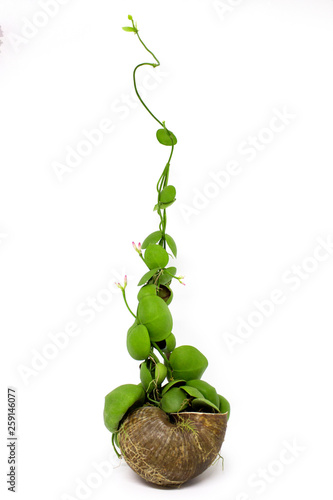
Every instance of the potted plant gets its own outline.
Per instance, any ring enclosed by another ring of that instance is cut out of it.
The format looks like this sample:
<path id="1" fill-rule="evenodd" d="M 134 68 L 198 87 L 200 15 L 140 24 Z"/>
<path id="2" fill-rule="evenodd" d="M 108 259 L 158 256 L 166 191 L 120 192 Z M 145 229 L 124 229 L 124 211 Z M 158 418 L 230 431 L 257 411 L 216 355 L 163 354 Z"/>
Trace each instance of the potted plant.
<path id="1" fill-rule="evenodd" d="M 159 61 L 143 42 L 139 35 L 136 23 L 128 16 L 132 26 L 122 28 L 136 35 L 143 46 L 151 54 L 155 62 L 138 64 L 133 71 L 134 88 L 139 100 L 160 126 L 156 134 L 157 139 L 162 145 L 170 148 L 169 158 L 157 183 L 157 202 L 154 209 L 159 217 L 159 228 L 144 239 L 142 245 L 133 243 L 133 247 L 147 267 L 147 271 L 139 281 L 138 304 L 135 314 L 129 306 L 126 297 L 127 277 L 123 285 L 117 284 L 122 291 L 125 304 L 134 320 L 127 333 L 127 348 L 131 357 L 140 362 L 140 384 L 122 384 L 105 397 L 104 418 L 105 425 L 112 434 L 112 443 L 118 456 L 122 455 L 129 466 L 147 482 L 163 486 L 178 486 L 201 473 L 214 462 L 222 445 L 230 412 L 230 405 L 224 397 L 218 394 L 215 388 L 201 378 L 209 364 L 206 358 L 196 347 L 188 345 L 177 346 L 173 330 L 173 321 L 169 306 L 173 298 L 172 283 L 176 281 L 182 283 L 183 276 L 177 276 L 176 268 L 170 264 L 170 258 L 177 258 L 177 248 L 174 239 L 166 232 L 167 210 L 175 201 L 176 189 L 169 182 L 170 164 L 177 141 L 176 136 L 150 110 L 139 95 L 136 83 L 136 71 L 143 66 L 159 67 Z"/>

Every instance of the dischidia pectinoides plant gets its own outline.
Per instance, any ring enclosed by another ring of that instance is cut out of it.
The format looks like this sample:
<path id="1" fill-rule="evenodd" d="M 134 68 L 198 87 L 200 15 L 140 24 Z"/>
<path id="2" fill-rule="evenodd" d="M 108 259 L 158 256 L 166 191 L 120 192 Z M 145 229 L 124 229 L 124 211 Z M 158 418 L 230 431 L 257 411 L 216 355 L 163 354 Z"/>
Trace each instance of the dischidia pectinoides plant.
<path id="1" fill-rule="evenodd" d="M 139 282 L 138 303 L 136 314 L 129 307 L 126 296 L 127 277 L 123 285 L 119 284 L 127 308 L 135 320 L 127 333 L 127 348 L 131 357 L 140 362 L 140 384 L 123 384 L 112 391 L 105 397 L 104 418 L 105 425 L 112 434 L 112 443 L 118 456 L 122 455 L 130 467 L 148 482 L 160 485 L 177 486 L 204 471 L 217 457 L 224 438 L 230 407 L 228 401 L 217 393 L 216 389 L 201 378 L 208 365 L 206 357 L 195 347 L 188 345 L 176 347 L 176 339 L 172 332 L 173 321 L 169 308 L 173 295 L 171 284 L 174 279 L 182 283 L 183 276 L 177 276 L 177 269 L 169 264 L 170 258 L 177 258 L 177 248 L 174 239 L 166 232 L 167 218 L 167 209 L 175 202 L 176 190 L 169 182 L 170 163 L 177 143 L 176 136 L 154 115 L 141 98 L 136 83 L 136 71 L 143 66 L 158 67 L 160 63 L 156 56 L 145 45 L 139 35 L 136 23 L 128 16 L 133 26 L 123 27 L 125 31 L 134 33 L 148 53 L 154 58 L 155 62 L 138 63 L 133 72 L 134 89 L 140 102 L 160 127 L 155 134 L 159 143 L 170 148 L 169 158 L 157 183 L 157 202 L 154 208 L 159 217 L 159 229 L 146 237 L 142 244 L 132 245 L 148 269 Z"/>

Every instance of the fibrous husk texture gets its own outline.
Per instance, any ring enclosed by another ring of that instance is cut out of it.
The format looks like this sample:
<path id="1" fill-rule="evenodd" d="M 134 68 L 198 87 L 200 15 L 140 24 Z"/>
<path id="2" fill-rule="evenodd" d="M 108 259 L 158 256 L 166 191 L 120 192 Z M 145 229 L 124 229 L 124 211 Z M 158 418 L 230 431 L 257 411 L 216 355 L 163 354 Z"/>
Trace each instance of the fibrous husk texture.
<path id="1" fill-rule="evenodd" d="M 216 458 L 223 442 L 227 425 L 227 414 L 217 413 L 184 412 L 173 414 L 167 414 L 159 408 L 154 406 L 143 406 L 136 410 L 127 417 L 119 429 L 118 440 L 121 451 L 126 462 L 133 470 L 148 482 L 162 486 L 178 486 L 200 474 L 210 466 Z"/>

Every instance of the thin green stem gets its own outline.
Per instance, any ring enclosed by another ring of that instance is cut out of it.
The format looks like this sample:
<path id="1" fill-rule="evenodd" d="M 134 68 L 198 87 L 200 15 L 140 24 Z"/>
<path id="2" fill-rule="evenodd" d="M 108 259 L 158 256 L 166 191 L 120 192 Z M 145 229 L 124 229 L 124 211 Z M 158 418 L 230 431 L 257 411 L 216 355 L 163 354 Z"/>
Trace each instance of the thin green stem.
<path id="1" fill-rule="evenodd" d="M 129 311 L 134 317 L 135 319 L 136 317 L 137 316 L 133 313 L 128 304 L 126 298 L 125 290 L 123 288 L 122 292 L 124 301 L 126 306 Z"/>
<path id="2" fill-rule="evenodd" d="M 147 395 L 148 400 L 154 404 L 154 405 L 159 406 L 159 402 L 154 400 L 155 399 L 150 398 L 148 394 Z"/>
<path id="3" fill-rule="evenodd" d="M 169 169 L 170 165 L 169 162 L 168 162 L 165 167 L 157 183 L 157 184 L 156 188 L 158 192 L 160 192 L 162 188 L 166 173 L 166 170 Z"/>
<path id="4" fill-rule="evenodd" d="M 137 33 L 138 39 L 139 39 L 141 43 L 147 51 L 148 52 L 152 55 L 156 62 L 157 63 L 156 66 L 159 66 L 160 64 L 160 62 L 151 50 L 147 48 L 147 47 L 142 40 L 137 31 L 136 35 Z M 133 27 L 135 27 L 133 19 L 132 21 Z"/>
<path id="5" fill-rule="evenodd" d="M 142 40 L 138 32 L 137 30 L 136 34 L 140 42 L 148 53 L 150 53 L 157 63 L 142 63 L 136 66 L 133 72 L 133 78 L 135 91 L 137 96 L 142 104 L 145 108 L 150 114 L 161 126 L 165 128 L 164 124 L 154 115 L 144 102 L 141 97 L 138 91 L 136 83 L 136 72 L 138 68 L 146 65 L 150 66 L 154 68 L 160 65 L 159 61 L 153 52 L 149 49 L 148 48 Z M 135 29 L 135 25 L 133 20 L 132 19 L 132 24 Z"/>
<path id="6" fill-rule="evenodd" d="M 145 264 L 145 262 L 144 258 L 141 252 L 139 255 Z"/>
<path id="7" fill-rule="evenodd" d="M 167 165 L 170 166 L 171 159 L 173 155 L 174 149 L 174 144 L 172 144 L 171 149 L 170 155 L 168 160 Z M 169 172 L 169 168 L 167 171 L 166 183 L 168 180 Z M 171 135 L 170 137 L 171 141 L 173 142 Z"/>
<path id="8" fill-rule="evenodd" d="M 142 63 L 138 65 L 134 68 L 133 75 L 134 88 L 137 96 L 140 101 L 145 108 L 154 119 L 163 127 L 163 123 L 155 116 L 144 102 L 139 93 L 137 88 L 135 75 L 136 77 L 136 72 L 138 68 L 146 65 L 154 67 L 154 68 L 159 65 L 157 65 L 152 63 Z"/>
<path id="9" fill-rule="evenodd" d="M 167 220 L 166 209 L 164 209 L 163 212 L 163 223 L 162 221 L 163 227 L 162 236 L 163 246 L 165 250 L 166 248 L 166 236 L 165 238 L 166 230 L 166 226 Z"/>
<path id="10" fill-rule="evenodd" d="M 159 363 L 160 362 L 156 355 L 151 351 L 149 355 L 155 362 L 155 363 Z"/>
<path id="11" fill-rule="evenodd" d="M 171 369 L 171 366 L 165 354 L 159 347 L 155 342 L 152 342 L 152 344 L 154 347 L 160 354 L 163 358 L 167 367 L 170 369 Z"/>
<path id="12" fill-rule="evenodd" d="M 168 274 L 169 276 L 173 278 L 178 279 L 177 276 L 176 276 L 172 274 L 165 268 L 164 271 L 164 273 Z"/>
<path id="13" fill-rule="evenodd" d="M 114 432 L 112 435 L 112 445 L 115 452 L 119 460 L 121 458 L 121 454 L 119 454 L 118 450 L 117 450 L 115 441 L 116 437 L 116 435 Z"/>
<path id="14" fill-rule="evenodd" d="M 168 185 L 169 173 L 170 164 L 174 149 L 174 144 L 172 144 L 169 159 L 157 184 L 158 198 L 159 201 L 159 196 L 162 190 Z M 162 240 L 163 248 L 166 249 L 166 241 L 165 237 L 167 220 L 166 209 L 163 209 L 163 216 L 160 210 L 158 212 L 160 219 L 160 225 L 159 227 L 162 233 Z M 173 142 L 171 135 L 170 137 L 172 142 Z"/>
<path id="15" fill-rule="evenodd" d="M 145 103 L 140 95 L 137 87 L 136 78 L 136 73 L 139 68 L 145 66 L 150 66 L 154 68 L 160 66 L 160 62 L 153 52 L 148 48 L 141 38 L 136 27 L 136 25 L 132 18 L 132 25 L 139 40 L 142 45 L 145 49 L 154 59 L 157 63 L 149 63 L 147 62 L 138 64 L 134 69 L 133 74 L 133 80 L 135 92 L 139 100 L 144 107 L 156 122 L 159 123 L 168 134 L 171 140 L 171 152 L 167 163 L 160 178 L 159 179 L 157 184 L 158 198 L 159 203 L 159 196 L 161 192 L 168 184 L 170 162 L 173 154 L 174 148 L 173 140 L 170 132 L 165 125 L 165 122 L 160 121 L 152 112 Z M 164 208 L 162 216 L 161 210 L 158 210 L 158 214 L 160 218 L 160 223 L 159 227 L 162 233 L 162 244 L 165 249 L 166 247 L 165 233 L 166 231 L 166 221 L 167 221 L 165 209 Z"/>

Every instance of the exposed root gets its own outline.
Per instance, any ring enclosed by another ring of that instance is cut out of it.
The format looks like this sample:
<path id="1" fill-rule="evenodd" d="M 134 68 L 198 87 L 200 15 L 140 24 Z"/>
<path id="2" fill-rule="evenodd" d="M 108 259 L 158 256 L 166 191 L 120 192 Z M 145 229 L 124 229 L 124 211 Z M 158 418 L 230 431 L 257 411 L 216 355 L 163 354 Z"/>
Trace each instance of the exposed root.
<path id="1" fill-rule="evenodd" d="M 224 471 L 224 457 L 221 456 L 219 452 L 216 458 L 211 465 L 212 466 L 214 466 L 221 458 L 222 464 L 222 471 Z"/>
<path id="2" fill-rule="evenodd" d="M 198 430 L 195 427 L 195 425 L 192 421 L 188 420 L 180 420 L 175 427 L 175 430 L 180 429 L 184 431 L 192 432 L 193 433 L 197 435 L 198 434 Z"/>

